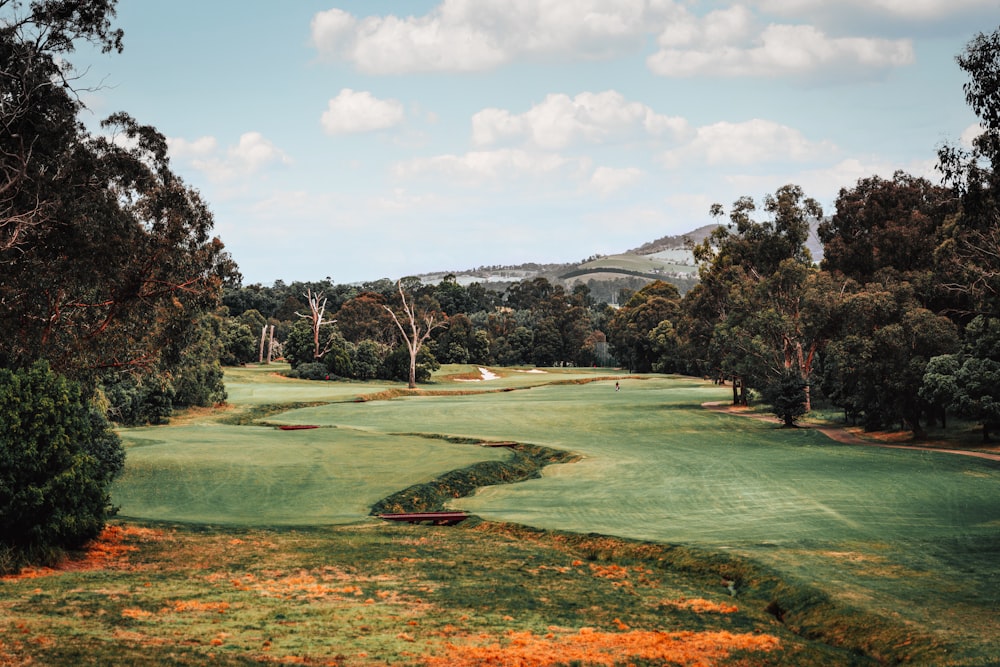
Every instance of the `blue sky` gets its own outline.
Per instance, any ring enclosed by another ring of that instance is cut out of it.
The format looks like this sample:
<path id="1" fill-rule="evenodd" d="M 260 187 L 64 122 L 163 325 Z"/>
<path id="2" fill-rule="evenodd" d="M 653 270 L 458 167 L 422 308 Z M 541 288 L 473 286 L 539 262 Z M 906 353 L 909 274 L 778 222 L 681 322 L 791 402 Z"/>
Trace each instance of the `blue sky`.
<path id="1" fill-rule="evenodd" d="M 874 173 L 888 177 L 898 168 L 934 179 L 935 150 L 943 143 L 969 141 L 977 121 L 963 101 L 963 75 L 953 60 L 975 33 L 1000 26 L 1000 5 L 994 0 L 511 0 L 234 2 L 119 0 L 116 24 L 125 30 L 125 52 L 107 56 L 81 51 L 74 60 L 86 71 L 88 123 L 122 109 L 169 137 L 173 168 L 210 203 L 218 232 L 244 274 L 244 283 L 322 279 L 349 282 L 500 264 L 576 261 L 596 253 L 611 254 L 710 223 L 709 206 L 749 195 L 757 199 L 787 183 L 799 184 L 831 213 L 838 190 Z"/>

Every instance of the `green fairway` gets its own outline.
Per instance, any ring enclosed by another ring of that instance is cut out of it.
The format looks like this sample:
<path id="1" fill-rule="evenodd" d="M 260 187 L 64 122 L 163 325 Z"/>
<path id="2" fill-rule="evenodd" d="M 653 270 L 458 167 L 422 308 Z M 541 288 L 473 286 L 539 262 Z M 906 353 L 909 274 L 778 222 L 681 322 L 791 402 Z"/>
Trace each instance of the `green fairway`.
<path id="1" fill-rule="evenodd" d="M 729 398 L 729 390 L 692 379 L 622 380 L 622 390 L 615 393 L 613 381 L 538 387 L 523 391 L 479 396 L 421 397 L 359 405 L 333 405 L 297 410 L 280 415 L 288 423 L 334 423 L 391 432 L 445 433 L 470 437 L 510 439 L 574 451 L 585 458 L 577 463 L 546 468 L 541 479 L 483 489 L 474 496 L 451 503 L 487 518 L 541 527 L 696 545 L 746 555 L 817 587 L 844 601 L 883 615 L 937 628 L 954 641 L 989 645 L 1000 652 L 995 614 L 1000 605 L 1000 590 L 994 583 L 1000 574 L 1000 464 L 949 454 L 840 445 L 813 429 L 779 429 L 775 425 L 705 410 L 700 403 Z"/>
<path id="2" fill-rule="evenodd" d="M 649 379 L 623 382 L 623 391 L 615 393 L 612 382 L 539 387 L 525 391 L 483 395 L 420 397 L 360 404 L 337 404 L 291 411 L 280 416 L 281 422 L 335 424 L 389 433 L 414 432 L 515 440 L 571 450 L 584 456 L 583 462 L 547 469 L 543 478 L 515 485 L 492 487 L 454 504 L 487 517 L 569 530 L 606 532 L 636 538 L 720 546 L 757 543 L 782 544 L 814 539 L 859 540 L 920 538 L 927 539 L 994 533 L 1000 516 L 997 493 L 1000 471 L 993 463 L 949 455 L 837 445 L 815 430 L 781 430 L 770 424 L 709 412 L 699 407 L 702 401 L 724 398 L 726 390 L 690 380 Z"/>
<path id="3" fill-rule="evenodd" d="M 996 581 L 1000 573 L 1000 463 L 962 456 L 837 444 L 814 429 L 780 429 L 772 424 L 705 410 L 701 403 L 728 399 L 730 389 L 691 378 L 617 376 L 622 390 L 615 392 L 615 381 L 606 370 L 588 369 L 556 373 L 503 372 L 503 378 L 461 383 L 479 371 L 472 367 L 442 369 L 422 395 L 355 401 L 387 388 L 376 384 L 290 381 L 256 369 L 241 369 L 228 376 L 231 401 L 264 405 L 285 401 L 325 403 L 266 417 L 269 423 L 327 426 L 304 431 L 205 423 L 124 431 L 128 452 L 126 473 L 115 487 L 114 498 L 128 517 L 252 525 L 323 524 L 361 520 L 376 500 L 414 484 L 479 461 L 507 456 L 507 452 L 418 435 L 510 440 L 571 451 L 583 457 L 578 463 L 549 466 L 537 480 L 486 488 L 450 504 L 488 518 L 547 528 L 686 544 L 748 556 L 853 605 L 939 632 L 944 640 L 1000 652 L 995 616 L 1000 604 Z"/>
<path id="4" fill-rule="evenodd" d="M 204 424 L 162 428 L 130 429 L 122 433 L 127 446 L 128 462 L 124 476 L 115 485 L 114 499 L 125 517 L 174 521 L 252 525 L 317 525 L 354 522 L 364 518 L 375 501 L 412 484 L 426 481 L 452 469 L 480 461 L 507 457 L 508 451 L 413 437 L 390 437 L 349 429 L 329 428 L 283 432 L 273 428 Z"/>

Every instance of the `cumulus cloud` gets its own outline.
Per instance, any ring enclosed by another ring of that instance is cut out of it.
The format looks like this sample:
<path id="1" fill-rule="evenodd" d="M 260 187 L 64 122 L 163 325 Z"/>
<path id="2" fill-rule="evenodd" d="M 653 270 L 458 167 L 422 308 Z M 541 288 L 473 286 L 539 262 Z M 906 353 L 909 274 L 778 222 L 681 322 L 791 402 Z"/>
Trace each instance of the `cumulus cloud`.
<path id="1" fill-rule="evenodd" d="M 366 132 L 389 128 L 401 122 L 404 117 L 404 109 L 401 103 L 393 99 L 385 100 L 378 99 L 366 91 L 355 91 L 344 87 L 337 96 L 329 101 L 327 110 L 322 114 L 321 124 L 327 134 L 334 135 Z"/>
<path id="2" fill-rule="evenodd" d="M 291 158 L 260 133 L 251 131 L 241 135 L 237 144 L 229 147 L 222 153 L 215 137 L 205 136 L 192 141 L 181 138 L 172 138 L 167 141 L 172 158 L 187 161 L 193 168 L 206 174 L 210 180 L 218 182 L 231 181 L 263 170 L 273 164 L 291 164 Z"/>
<path id="3" fill-rule="evenodd" d="M 600 93 L 583 92 L 572 98 L 564 94 L 552 94 L 523 114 L 513 114 L 506 110 L 491 108 L 479 112 L 472 117 L 473 143 L 478 146 L 489 146 L 509 140 L 526 141 L 538 147 L 549 150 L 558 150 L 580 142 L 601 143 L 615 137 L 678 135 L 688 129 L 685 119 L 658 114 L 649 106 L 636 102 L 629 102 L 617 91 L 605 91 Z"/>
<path id="4" fill-rule="evenodd" d="M 520 149 L 500 149 L 491 151 L 471 151 L 461 155 L 449 154 L 398 162 L 392 170 L 397 177 L 408 178 L 426 175 L 443 175 L 461 183 L 476 185 L 512 180 L 525 177 L 535 178 L 566 172 L 575 173 L 586 167 L 586 161 L 564 157 L 557 154 L 533 152 Z"/>
<path id="5" fill-rule="evenodd" d="M 602 196 L 608 196 L 637 182 L 642 177 L 643 173 L 639 168 L 618 168 L 602 167 L 595 169 L 588 183 L 590 188 Z"/>
<path id="6" fill-rule="evenodd" d="M 209 155 L 216 151 L 218 143 L 215 137 L 208 136 L 204 136 L 192 141 L 181 138 L 168 138 L 168 149 L 171 156 L 178 159 L 187 159 L 201 157 Z"/>
<path id="7" fill-rule="evenodd" d="M 740 123 L 721 122 L 701 127 L 696 130 L 691 141 L 680 147 L 666 152 L 663 157 L 665 165 L 672 168 L 680 167 L 689 162 L 705 163 L 711 165 L 743 165 L 784 160 L 803 161 L 831 154 L 837 148 L 828 142 L 810 142 L 797 130 L 768 120 L 754 119 Z"/>
<path id="8" fill-rule="evenodd" d="M 661 49 L 647 58 L 647 65 L 656 75 L 678 77 L 709 76 L 770 76 L 801 75 L 817 71 L 840 72 L 847 70 L 879 70 L 911 64 L 915 58 L 912 43 L 908 40 L 895 40 L 860 37 L 831 37 L 812 25 L 770 24 L 762 28 L 758 27 L 752 13 L 746 7 L 736 6 L 729 9 L 712 12 L 702 18 L 687 14 L 666 27 L 657 39 Z"/>
<path id="9" fill-rule="evenodd" d="M 444 0 L 423 16 L 374 15 L 358 17 L 338 8 L 317 13 L 311 22 L 311 42 L 323 58 L 352 63 L 358 70 L 371 74 L 395 74 L 432 71 L 468 72 L 492 69 L 520 60 L 546 57 L 560 59 L 602 59 L 642 50 L 648 38 L 658 36 L 659 50 L 646 60 L 652 72 L 665 76 L 778 76 L 822 70 L 865 69 L 878 71 L 914 62 L 912 42 L 863 36 L 831 36 L 815 24 L 816 20 L 850 21 L 850 12 L 880 12 L 882 16 L 932 20 L 971 8 L 986 8 L 991 0 L 957 0 L 948 4 L 940 0 L 846 0 L 851 11 L 816 0 L 752 0 L 700 15 L 688 10 L 692 3 L 669 0 Z M 773 17 L 794 18 L 808 23 L 779 23 Z"/>
<path id="10" fill-rule="evenodd" d="M 425 15 L 401 18 L 394 15 L 357 18 L 337 8 L 315 14 L 311 28 L 313 46 L 325 57 L 351 62 L 362 71 L 374 74 L 394 74 L 419 71 L 479 71 L 494 68 L 519 58 L 551 54 L 587 58 L 603 58 L 637 48 L 637 38 L 649 33 L 653 25 L 662 24 L 663 17 L 675 11 L 671 0 L 445 0 Z"/>

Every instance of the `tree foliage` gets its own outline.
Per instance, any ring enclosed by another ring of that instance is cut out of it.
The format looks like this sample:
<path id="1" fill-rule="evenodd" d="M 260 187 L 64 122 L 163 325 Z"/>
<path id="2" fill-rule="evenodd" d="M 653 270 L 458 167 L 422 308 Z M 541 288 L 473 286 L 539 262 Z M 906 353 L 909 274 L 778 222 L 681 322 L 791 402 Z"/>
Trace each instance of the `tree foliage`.
<path id="1" fill-rule="evenodd" d="M 110 484 L 123 468 L 124 450 L 102 413 L 84 399 L 79 384 L 53 373 L 45 362 L 38 362 L 28 369 L 17 371 L 0 369 L 0 544 L 34 561 L 53 551 L 76 548 L 98 535 L 112 511 L 109 493 Z"/>
<path id="2" fill-rule="evenodd" d="M 694 352 L 714 368 L 718 377 L 735 376 L 745 386 L 759 390 L 770 385 L 789 370 L 794 370 L 806 387 L 810 384 L 817 353 L 824 341 L 824 306 L 810 310 L 810 304 L 823 305 L 824 298 L 816 298 L 817 278 L 806 243 L 811 219 L 822 217 L 821 206 L 797 185 L 786 185 L 764 198 L 763 209 L 767 216 L 763 221 L 754 219 L 756 204 L 751 197 L 740 197 L 729 212 L 730 225 L 716 229 L 695 251 L 703 288 L 690 292 L 685 304 L 704 323 L 688 329 L 701 348 Z M 712 215 L 723 215 L 722 205 L 712 206 Z"/>
<path id="3" fill-rule="evenodd" d="M 165 137 L 121 112 L 103 121 L 104 135 L 91 135 L 77 119 L 82 107 L 74 88 L 76 77 L 68 58 L 77 40 L 96 41 L 104 50 L 120 50 L 121 32 L 111 29 L 114 5 L 112 0 L 50 0 L 29 3 L 7 2 L 0 4 L 0 46 L 5 67 L 0 82 L 0 237 L 0 304 L 0 324 L 6 335 L 0 338 L 0 365 L 20 368 L 46 358 L 54 369 L 92 385 L 114 373 L 129 373 L 138 377 L 165 370 L 164 352 L 183 329 L 202 327 L 201 314 L 215 309 L 223 282 L 238 275 L 220 240 L 211 237 L 212 216 L 198 193 L 185 185 L 170 169 Z"/>

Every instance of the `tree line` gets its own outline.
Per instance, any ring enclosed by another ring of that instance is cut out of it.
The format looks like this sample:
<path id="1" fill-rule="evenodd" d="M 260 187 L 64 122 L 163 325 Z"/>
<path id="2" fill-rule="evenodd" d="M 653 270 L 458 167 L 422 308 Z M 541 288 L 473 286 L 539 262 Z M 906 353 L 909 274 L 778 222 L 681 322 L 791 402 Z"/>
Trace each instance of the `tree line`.
<path id="1" fill-rule="evenodd" d="M 867 178 L 842 190 L 829 216 L 796 185 L 784 185 L 758 203 L 747 196 L 710 212 L 727 223 L 695 248 L 700 281 L 684 293 L 661 280 L 616 294 L 617 309 L 582 284 L 569 289 L 540 278 L 516 282 L 497 292 L 482 284 L 461 285 L 451 275 L 433 286 L 412 278 L 347 285 L 330 282 L 244 286 L 237 267 L 213 232 L 212 214 L 198 192 L 172 171 L 164 135 L 122 112 L 110 115 L 94 133 L 81 122 L 83 81 L 71 62 L 76 44 L 86 41 L 108 52 L 121 52 L 124 34 L 112 26 L 116 0 L 0 0 L 0 359 L 0 571 L 26 561 L 43 562 L 96 536 L 112 511 L 108 489 L 125 458 L 112 424 L 162 423 L 178 408 L 224 402 L 223 366 L 285 358 L 297 377 L 427 381 L 438 364 L 619 366 L 635 372 L 685 373 L 732 383 L 735 402 L 761 395 L 790 425 L 819 398 L 842 408 L 846 418 L 872 428 L 904 426 L 916 433 L 954 413 L 982 423 L 984 438 L 1000 426 L 1000 175 L 1000 30 L 975 37 L 956 60 L 969 77 L 964 94 L 984 129 L 970 148 L 947 145 L 939 150 L 940 184 L 903 173 Z M 818 218 L 825 255 L 817 265 L 804 245 L 809 222 Z"/>

